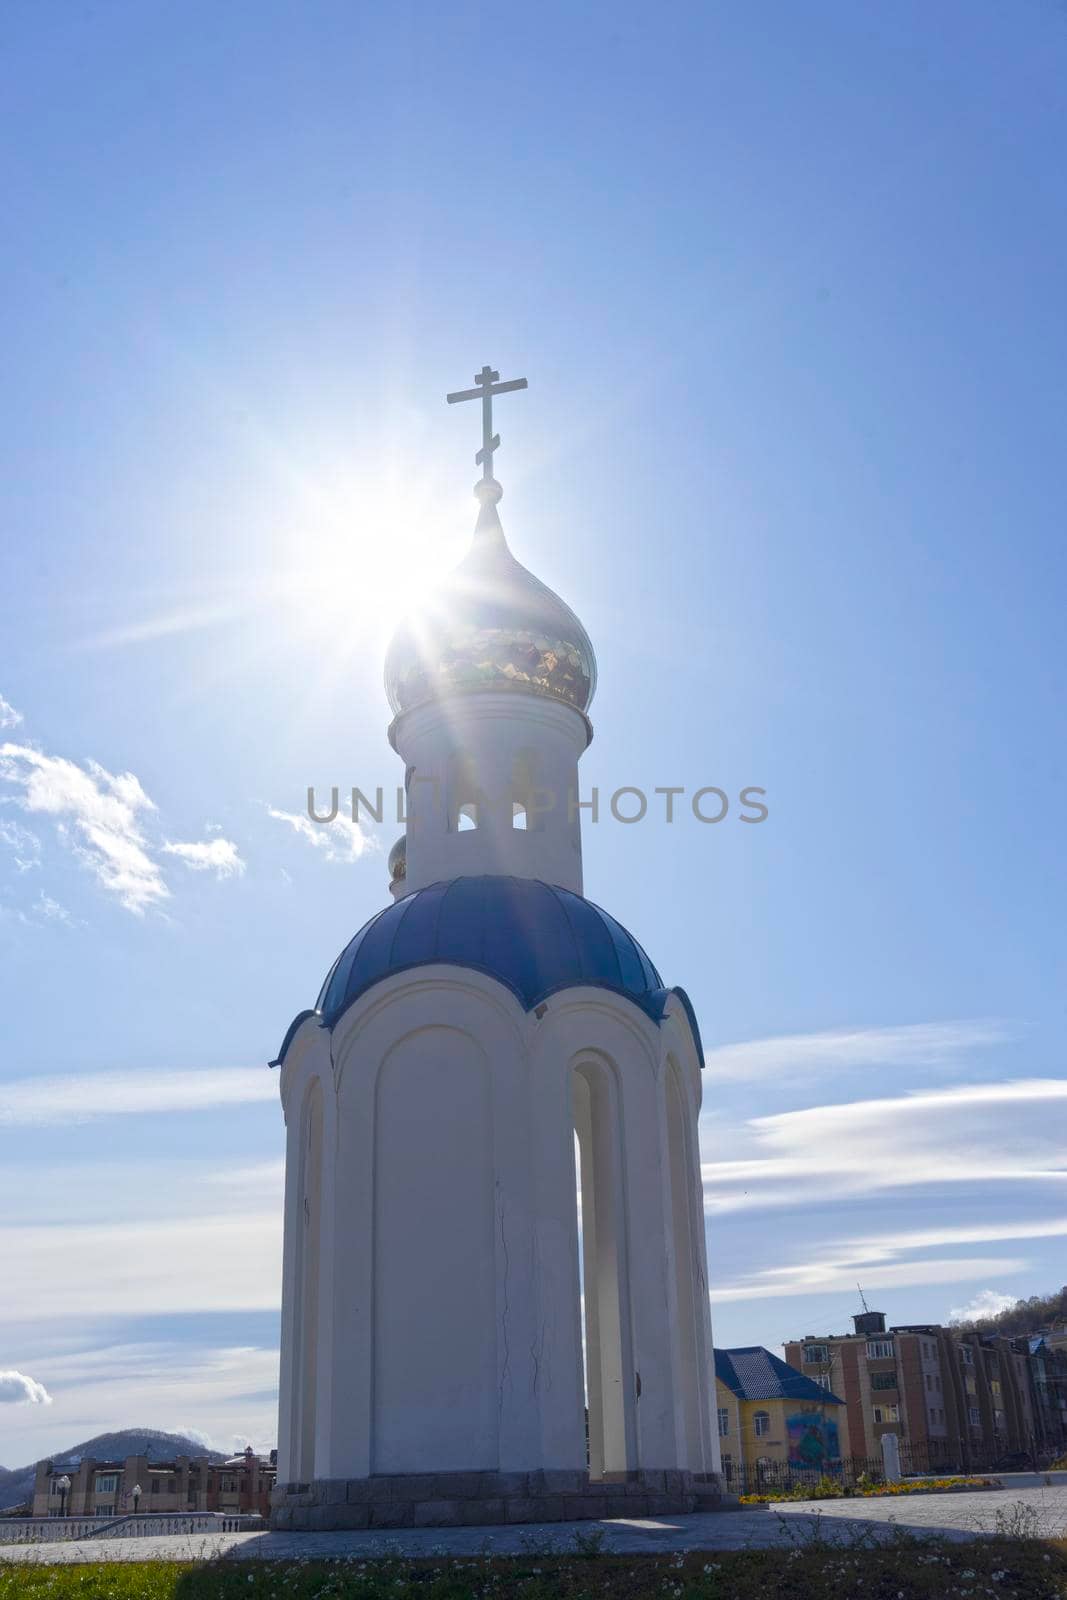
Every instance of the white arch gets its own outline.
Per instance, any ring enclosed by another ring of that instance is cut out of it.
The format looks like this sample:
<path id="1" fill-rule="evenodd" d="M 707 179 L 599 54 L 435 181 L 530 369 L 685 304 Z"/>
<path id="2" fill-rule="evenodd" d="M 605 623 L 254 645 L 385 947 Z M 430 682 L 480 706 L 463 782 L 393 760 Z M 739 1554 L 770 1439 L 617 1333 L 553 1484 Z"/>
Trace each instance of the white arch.
<path id="1" fill-rule="evenodd" d="M 295 1314 L 292 1332 L 293 1352 L 290 1379 L 290 1475 L 301 1482 L 314 1478 L 319 1366 L 319 1309 L 322 1213 L 323 1094 L 320 1080 L 314 1075 L 307 1084 L 301 1101 L 299 1115 L 293 1239 L 294 1252 Z"/>
<path id="2" fill-rule="evenodd" d="M 571 1084 L 574 1124 L 578 1145 L 584 1292 L 586 1378 L 590 1476 L 625 1472 L 636 1465 L 635 1423 L 636 1377 L 633 1363 L 629 1297 L 627 1224 L 623 1172 L 620 1095 L 614 1062 L 599 1052 L 584 1051 L 572 1061 Z"/>

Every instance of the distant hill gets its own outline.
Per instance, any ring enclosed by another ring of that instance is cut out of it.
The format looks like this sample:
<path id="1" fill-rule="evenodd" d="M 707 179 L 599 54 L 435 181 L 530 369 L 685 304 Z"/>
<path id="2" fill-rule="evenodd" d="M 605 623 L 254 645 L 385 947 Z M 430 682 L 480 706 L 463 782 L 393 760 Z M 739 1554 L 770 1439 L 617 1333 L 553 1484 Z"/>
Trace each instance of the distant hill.
<path id="1" fill-rule="evenodd" d="M 178 1455 L 205 1457 L 215 1462 L 226 1459 L 224 1453 L 207 1449 L 199 1442 L 186 1436 L 150 1429 L 126 1429 L 102 1434 L 55 1453 L 50 1457 L 56 1464 L 63 1463 L 76 1466 L 83 1458 L 90 1457 L 101 1460 L 120 1461 L 129 1456 L 145 1456 L 151 1461 L 171 1460 Z M 24 1467 L 12 1469 L 0 1468 L 0 1510 L 20 1504 L 32 1496 L 36 1467 L 35 1462 Z"/>
<path id="2" fill-rule="evenodd" d="M 1067 1324 L 1067 1285 L 1059 1291 L 1046 1296 L 1035 1296 L 1019 1301 L 996 1315 L 952 1324 L 966 1332 L 989 1332 L 1009 1336 L 1024 1336 L 1036 1334 L 1040 1330 Z"/>

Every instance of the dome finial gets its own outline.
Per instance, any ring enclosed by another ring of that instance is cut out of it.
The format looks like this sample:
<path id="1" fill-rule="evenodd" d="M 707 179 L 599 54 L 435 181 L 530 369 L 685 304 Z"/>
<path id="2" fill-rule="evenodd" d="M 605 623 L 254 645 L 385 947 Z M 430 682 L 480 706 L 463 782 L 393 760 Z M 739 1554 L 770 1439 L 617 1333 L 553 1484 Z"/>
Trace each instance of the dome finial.
<path id="1" fill-rule="evenodd" d="M 473 491 L 480 507 L 475 528 L 475 544 L 484 541 L 506 544 L 505 538 L 496 507 L 503 494 L 502 486 L 493 477 L 483 478 L 476 483 Z"/>

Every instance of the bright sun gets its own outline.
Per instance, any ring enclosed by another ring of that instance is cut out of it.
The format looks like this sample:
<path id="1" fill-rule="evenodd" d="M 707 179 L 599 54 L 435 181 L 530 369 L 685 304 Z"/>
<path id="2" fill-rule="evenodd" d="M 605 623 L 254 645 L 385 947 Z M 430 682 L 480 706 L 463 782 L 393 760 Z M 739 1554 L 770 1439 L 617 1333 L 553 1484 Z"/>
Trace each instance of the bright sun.
<path id="1" fill-rule="evenodd" d="M 298 629 L 309 627 L 336 639 L 350 629 L 382 648 L 402 616 L 416 606 L 464 552 L 474 520 L 474 511 L 458 503 L 442 516 L 442 501 L 431 492 L 368 492 L 363 485 L 348 495 L 340 495 L 328 514 L 291 536 L 288 549 L 280 550 L 270 584 L 275 598 L 290 614 Z"/>

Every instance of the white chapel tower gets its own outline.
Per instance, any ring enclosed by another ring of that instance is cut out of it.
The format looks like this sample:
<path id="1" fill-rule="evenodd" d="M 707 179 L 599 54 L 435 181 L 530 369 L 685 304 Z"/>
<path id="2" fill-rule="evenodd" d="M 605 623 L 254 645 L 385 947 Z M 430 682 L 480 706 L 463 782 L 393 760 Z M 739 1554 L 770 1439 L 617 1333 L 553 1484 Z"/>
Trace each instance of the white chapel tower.
<path id="1" fill-rule="evenodd" d="M 616 920 L 583 896 L 578 763 L 593 734 L 588 715 L 597 677 L 592 645 L 574 613 L 511 555 L 497 514 L 492 396 L 521 387 L 485 367 L 471 390 L 447 398 L 482 400 L 480 508 L 472 547 L 431 604 L 400 627 L 387 652 L 390 740 L 405 765 L 408 831 L 390 855 L 393 901 L 358 931 L 331 968 L 315 1007 L 293 1021 L 278 1057 L 287 1137 L 278 1482 L 272 1523 L 279 1528 L 392 1527 L 674 1513 L 719 1503 L 719 1458 L 697 1129 L 702 1058 L 698 1024 L 683 990 L 666 987 L 642 947 Z"/>

